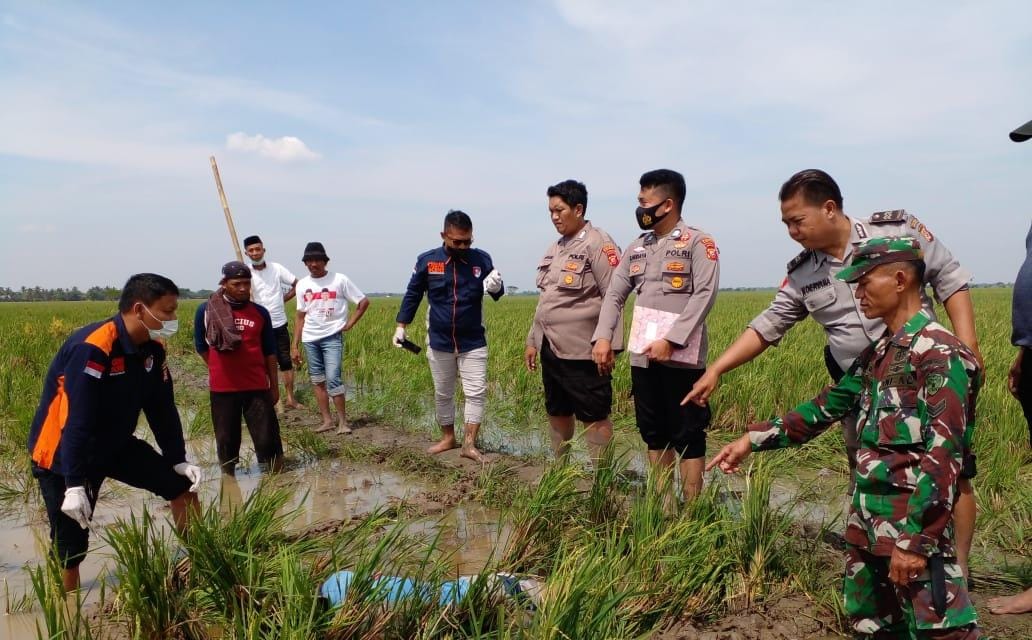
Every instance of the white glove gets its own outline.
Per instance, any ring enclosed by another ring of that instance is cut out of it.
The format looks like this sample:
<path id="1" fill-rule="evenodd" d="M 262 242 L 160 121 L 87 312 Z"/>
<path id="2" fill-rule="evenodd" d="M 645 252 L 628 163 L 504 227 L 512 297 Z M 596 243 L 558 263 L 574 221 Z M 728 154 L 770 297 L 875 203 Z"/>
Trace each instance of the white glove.
<path id="1" fill-rule="evenodd" d="M 88 529 L 90 520 L 92 515 L 92 509 L 84 487 L 80 486 L 66 488 L 64 499 L 60 510 L 69 517 L 74 520 L 84 529 Z"/>
<path id="2" fill-rule="evenodd" d="M 189 489 L 190 492 L 197 493 L 200 485 L 203 480 L 203 475 L 200 467 L 186 462 L 182 462 L 173 467 L 175 472 L 185 477 L 193 483 Z"/>
<path id="3" fill-rule="evenodd" d="M 402 348 L 402 343 L 406 340 L 406 327 L 397 326 L 395 330 L 393 338 L 393 345 L 398 348 Z"/>
<path id="4" fill-rule="evenodd" d="M 494 268 L 483 280 L 484 289 L 488 293 L 494 294 L 499 292 L 501 290 L 503 282 L 500 273 Z"/>

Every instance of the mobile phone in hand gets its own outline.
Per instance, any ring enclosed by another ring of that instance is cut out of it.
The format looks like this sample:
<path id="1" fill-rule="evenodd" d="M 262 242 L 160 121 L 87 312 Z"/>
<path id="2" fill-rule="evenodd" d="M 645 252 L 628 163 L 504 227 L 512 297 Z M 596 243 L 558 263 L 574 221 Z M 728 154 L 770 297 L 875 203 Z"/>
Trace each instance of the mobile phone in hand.
<path id="1" fill-rule="evenodd" d="M 401 347 L 415 354 L 419 354 L 422 350 L 421 347 L 406 338 L 400 343 Z"/>

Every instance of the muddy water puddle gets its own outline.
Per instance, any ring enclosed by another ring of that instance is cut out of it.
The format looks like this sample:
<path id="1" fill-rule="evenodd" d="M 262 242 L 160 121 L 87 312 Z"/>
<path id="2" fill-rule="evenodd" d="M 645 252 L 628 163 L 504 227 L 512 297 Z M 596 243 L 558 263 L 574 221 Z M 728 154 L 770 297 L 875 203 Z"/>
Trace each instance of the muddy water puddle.
<path id="1" fill-rule="evenodd" d="M 243 503 L 265 479 L 292 492 L 286 509 L 298 512 L 289 528 L 298 530 L 366 515 L 381 507 L 401 502 L 418 505 L 421 494 L 434 488 L 432 484 L 376 467 L 329 458 L 293 468 L 275 476 L 264 475 L 255 464 L 238 469 L 236 478 L 222 477 L 208 443 L 190 442 L 191 459 L 203 461 L 206 478 L 198 494 L 203 504 L 219 503 L 222 510 Z M 49 546 L 46 514 L 34 500 L 6 512 L 0 526 L 0 593 L 4 612 L 15 610 L 12 614 L 0 615 L 0 640 L 36 638 L 37 612 L 17 612 L 37 608 L 27 568 L 39 566 Z M 437 538 L 437 547 L 451 559 L 457 573 L 475 573 L 482 569 L 504 543 L 498 513 L 480 505 L 466 502 L 440 516 L 413 519 L 407 531 Z M 149 493 L 107 481 L 101 490 L 90 536 L 90 551 L 80 568 L 87 606 L 97 602 L 114 564 L 110 549 L 100 537 L 104 529 L 119 520 L 147 509 L 167 532 L 169 513 L 165 501 Z M 250 447 L 246 439 L 242 451 Z"/>

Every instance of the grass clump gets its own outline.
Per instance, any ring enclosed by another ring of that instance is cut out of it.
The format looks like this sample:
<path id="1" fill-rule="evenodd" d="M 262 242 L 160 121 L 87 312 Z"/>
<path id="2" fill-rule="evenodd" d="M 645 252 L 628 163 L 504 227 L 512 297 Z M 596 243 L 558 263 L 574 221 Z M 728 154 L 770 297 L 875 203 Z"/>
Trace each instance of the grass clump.
<path id="1" fill-rule="evenodd" d="M 118 558 L 113 574 L 119 585 L 115 608 L 123 614 L 132 637 L 155 638 L 196 637 L 191 614 L 191 599 L 181 574 L 176 570 L 180 560 L 174 550 L 168 534 L 159 528 L 146 508 L 140 517 L 133 515 L 107 529 L 104 538 Z"/>
<path id="2" fill-rule="evenodd" d="M 33 594 L 39 604 L 39 619 L 36 624 L 37 638 L 41 640 L 92 640 L 98 637 L 84 611 L 83 604 L 87 594 L 80 590 L 66 595 L 63 590 L 61 574 L 61 564 L 55 553 L 49 553 L 45 564 L 29 569 Z"/>

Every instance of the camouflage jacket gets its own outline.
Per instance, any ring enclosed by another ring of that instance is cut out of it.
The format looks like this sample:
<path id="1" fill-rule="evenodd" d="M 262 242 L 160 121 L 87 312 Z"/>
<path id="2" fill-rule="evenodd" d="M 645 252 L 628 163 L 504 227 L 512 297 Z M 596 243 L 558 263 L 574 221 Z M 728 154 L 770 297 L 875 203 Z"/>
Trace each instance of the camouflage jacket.
<path id="1" fill-rule="evenodd" d="M 803 444 L 852 411 L 857 411 L 860 449 L 857 455 L 856 485 L 845 534 L 846 541 L 880 556 L 890 556 L 894 546 L 928 556 L 939 552 L 953 558 L 952 511 L 963 451 L 970 443 L 980 376 L 976 358 L 965 345 L 923 310 L 910 319 L 894 336 L 887 333 L 865 350 L 838 384 L 825 388 L 816 398 L 800 405 L 782 417 L 748 427 L 754 452 Z"/>

